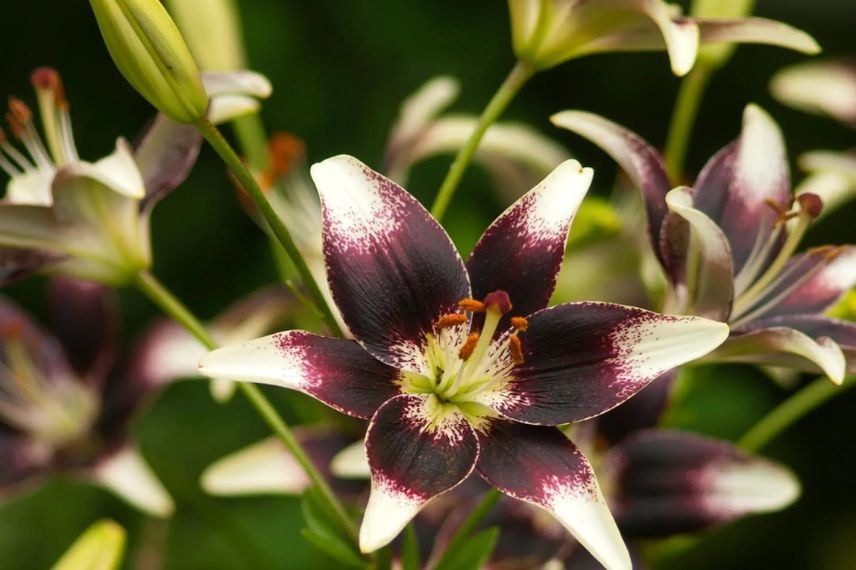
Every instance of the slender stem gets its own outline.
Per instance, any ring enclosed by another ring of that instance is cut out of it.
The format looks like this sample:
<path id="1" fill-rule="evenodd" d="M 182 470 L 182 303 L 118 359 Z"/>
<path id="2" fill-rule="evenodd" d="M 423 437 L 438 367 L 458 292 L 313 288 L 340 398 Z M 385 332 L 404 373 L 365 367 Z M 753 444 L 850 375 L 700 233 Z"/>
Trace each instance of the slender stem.
<path id="1" fill-rule="evenodd" d="M 434 567 L 441 567 L 445 561 L 448 555 L 452 553 L 459 548 L 462 543 L 467 540 L 495 505 L 501 497 L 500 491 L 491 488 L 482 498 L 467 518 L 457 530 L 449 542 L 443 554 Z"/>
<path id="2" fill-rule="evenodd" d="M 483 137 L 488 129 L 500 116 L 514 97 L 528 80 L 532 77 L 534 71 L 529 65 L 518 61 L 480 116 L 475 129 L 456 156 L 439 190 L 431 209 L 432 215 L 438 220 L 442 219 L 467 167 L 475 154 Z"/>
<path id="3" fill-rule="evenodd" d="M 819 377 L 784 401 L 758 422 L 738 441 L 738 445 L 746 451 L 755 452 L 762 448 L 801 418 L 835 396 L 848 389 L 856 387 L 856 377 L 847 377 L 841 386 L 833 384 L 827 377 Z"/>
<path id="4" fill-rule="evenodd" d="M 270 163 L 267 144 L 267 136 L 265 132 L 264 126 L 258 113 L 246 116 L 235 119 L 231 124 L 232 127 L 242 153 L 247 159 L 248 164 L 253 168 L 259 171 L 263 171 L 269 167 Z"/>
<path id="5" fill-rule="evenodd" d="M 238 382 L 239 388 L 268 425 L 298 462 L 319 491 L 328 509 L 340 522 L 351 538 L 356 541 L 357 533 L 354 523 L 327 483 L 294 436 L 292 432 L 267 399 L 257 387 L 243 382 Z M 148 272 L 143 272 L 138 275 L 135 285 L 144 294 L 166 314 L 180 324 L 207 348 L 212 349 L 217 347 L 216 341 L 201 323 L 155 276 Z"/>
<path id="6" fill-rule="evenodd" d="M 678 182 L 682 177 L 687 149 L 702 98 L 713 69 L 699 61 L 682 81 L 678 94 L 668 133 L 665 154 L 666 171 L 670 179 Z"/>
<path id="7" fill-rule="evenodd" d="M 342 336 L 342 331 L 320 288 L 295 243 L 288 229 L 277 215 L 260 187 L 234 150 L 215 126 L 205 119 L 195 125 L 227 165 L 254 202 L 273 233 L 294 264 L 311 298 L 321 312 L 328 327 L 335 336 Z"/>

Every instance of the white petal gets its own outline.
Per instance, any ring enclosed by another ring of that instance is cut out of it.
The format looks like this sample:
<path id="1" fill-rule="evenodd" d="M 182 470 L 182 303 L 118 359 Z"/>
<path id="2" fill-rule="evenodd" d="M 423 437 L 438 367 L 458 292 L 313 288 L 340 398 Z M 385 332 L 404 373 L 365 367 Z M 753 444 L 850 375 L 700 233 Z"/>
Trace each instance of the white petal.
<path id="1" fill-rule="evenodd" d="M 7 186 L 6 201 L 13 204 L 44 206 L 50 206 L 53 200 L 51 190 L 52 181 L 56 170 L 52 168 L 41 168 L 20 174 L 10 179 Z"/>
<path id="2" fill-rule="evenodd" d="M 247 70 L 238 71 L 208 71 L 201 73 L 206 92 L 210 98 L 225 94 L 246 95 L 258 98 L 266 98 L 270 96 L 273 90 L 270 82 L 263 74 Z"/>
<path id="3" fill-rule="evenodd" d="M 304 362 L 299 351 L 284 351 L 279 349 L 280 333 L 244 342 L 230 345 L 210 352 L 201 359 L 198 365 L 199 372 L 204 376 L 274 385 L 296 390 L 300 390 L 307 379 Z"/>
<path id="4" fill-rule="evenodd" d="M 420 510 L 425 505 L 424 501 L 417 500 L 382 483 L 376 484 L 373 479 L 369 499 L 359 533 L 359 544 L 361 552 L 367 553 L 376 551 L 391 542 Z"/>
<path id="5" fill-rule="evenodd" d="M 453 77 L 441 76 L 432 79 L 410 96 L 402 103 L 399 116 L 391 132 L 388 152 L 395 152 L 397 145 L 406 144 L 432 122 L 434 118 L 456 99 L 460 91 L 460 85 Z"/>
<path id="6" fill-rule="evenodd" d="M 160 517 L 170 517 L 174 511 L 174 504 L 171 497 L 136 448 L 126 447 L 115 453 L 95 467 L 92 474 L 95 480 L 103 486 L 111 490 L 130 504 L 153 516 Z"/>
<path id="7" fill-rule="evenodd" d="M 77 171 L 81 175 L 86 175 L 91 177 L 120 194 L 133 198 L 140 199 L 144 197 L 145 193 L 144 181 L 133 155 L 133 151 L 126 140 L 119 138 L 116 143 L 116 149 L 113 153 L 91 165 L 87 163 L 80 163 L 82 168 Z"/>
<path id="8" fill-rule="evenodd" d="M 243 116 L 257 113 L 260 109 L 261 105 L 256 99 L 247 96 L 224 94 L 212 98 L 207 113 L 208 119 L 215 125 L 229 122 L 235 119 Z"/>
<path id="9" fill-rule="evenodd" d="M 294 495 L 299 494 L 311 485 L 309 480 L 301 466 L 276 438 L 271 437 L 228 455 L 215 462 L 204 471 L 201 478 L 201 487 L 210 494 L 227 496 L 278 493 Z"/>
<path id="10" fill-rule="evenodd" d="M 367 479 L 371 478 L 371 473 L 366 452 L 365 442 L 361 440 L 348 446 L 334 456 L 330 466 L 332 474 L 340 478 Z"/>
<path id="11" fill-rule="evenodd" d="M 724 520 L 745 514 L 769 512 L 782 509 L 793 503 L 800 496 L 800 485 L 793 473 L 779 465 L 758 459 L 750 462 L 729 462 L 715 463 L 705 468 L 700 477 L 710 482 L 710 486 L 704 496 L 705 508 L 720 515 Z"/>
<path id="12" fill-rule="evenodd" d="M 856 66 L 834 61 L 804 63 L 787 68 L 775 75 L 770 84 L 770 90 L 779 101 L 802 110 L 832 117 L 847 124 L 856 126 Z"/>

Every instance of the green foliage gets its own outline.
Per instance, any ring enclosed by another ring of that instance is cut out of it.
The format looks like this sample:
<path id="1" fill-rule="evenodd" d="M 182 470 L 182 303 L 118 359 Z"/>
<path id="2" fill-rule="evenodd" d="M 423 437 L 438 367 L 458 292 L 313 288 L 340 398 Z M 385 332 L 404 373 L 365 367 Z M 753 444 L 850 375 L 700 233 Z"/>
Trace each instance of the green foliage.
<path id="1" fill-rule="evenodd" d="M 483 531 L 462 542 L 451 551 L 447 552 L 442 561 L 434 570 L 479 570 L 486 563 L 494 549 L 500 533 L 500 529 L 495 527 Z"/>

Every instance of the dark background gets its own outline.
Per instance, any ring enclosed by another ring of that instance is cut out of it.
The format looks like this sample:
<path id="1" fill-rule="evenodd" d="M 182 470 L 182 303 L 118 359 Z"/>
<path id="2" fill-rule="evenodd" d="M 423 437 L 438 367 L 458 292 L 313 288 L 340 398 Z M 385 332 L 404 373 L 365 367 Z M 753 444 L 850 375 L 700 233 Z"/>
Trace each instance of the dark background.
<path id="1" fill-rule="evenodd" d="M 355 155 L 372 166 L 379 166 L 387 133 L 402 99 L 434 75 L 449 74 L 460 78 L 464 90 L 456 110 L 478 113 L 513 64 L 505 2 L 463 2 L 459 0 L 322 1 L 242 0 L 244 27 L 252 66 L 267 75 L 276 87 L 262 114 L 269 129 L 291 131 L 307 141 L 310 162 L 341 152 Z M 224 407 L 212 403 L 202 381 L 173 385 L 136 426 L 145 453 L 179 504 L 178 516 L 168 524 L 147 522 L 108 494 L 68 479 L 55 481 L 36 494 L 0 506 L 0 568 L 46 568 L 87 524 L 104 515 L 116 519 L 131 531 L 130 560 L 143 556 L 140 537 L 166 545 L 168 568 L 302 568 L 327 566 L 298 538 L 301 525 L 297 500 L 281 498 L 214 500 L 203 496 L 196 485 L 199 470 L 221 455 L 266 435 L 265 427 L 239 398 Z M 699 547 L 671 565 L 680 568 L 856 568 L 856 437 L 853 430 L 856 393 L 851 391 L 812 414 L 768 448 L 767 453 L 796 469 L 805 487 L 801 501 L 784 512 L 745 520 L 708 535 Z M 14 94 L 34 103 L 28 77 L 34 67 L 51 64 L 62 72 L 71 106 L 80 155 L 93 159 L 109 152 L 117 135 L 133 138 L 154 111 L 123 80 L 109 58 L 85 0 L 3 1 L 0 94 Z M 156 273 L 201 316 L 212 316 L 236 298 L 276 279 L 265 239 L 238 207 L 220 161 L 206 148 L 190 180 L 158 207 L 152 220 Z M 663 142 L 679 80 L 671 75 L 665 54 L 605 54 L 571 62 L 537 76 L 512 105 L 504 117 L 524 121 L 563 142 L 585 164 L 595 167 L 595 192 L 606 193 L 615 179 L 615 164 L 593 146 L 548 125 L 548 115 L 565 108 L 589 109 L 626 125 L 657 145 Z M 783 66 L 803 60 L 804 56 L 773 47 L 745 45 L 712 82 L 699 118 L 687 165 L 693 174 L 711 154 L 737 135 L 743 105 L 754 101 L 770 111 L 783 127 L 792 157 L 815 148 L 845 149 L 853 144 L 853 131 L 830 121 L 791 110 L 773 101 L 766 88 L 771 75 Z M 687 397 L 687 408 L 671 420 L 674 425 L 734 439 L 786 394 L 759 374 L 740 367 L 708 369 Z M 855 52 L 856 7 L 848 0 L 760 0 L 755 14 L 787 21 L 813 34 L 829 56 Z M 501 207 L 476 169 L 467 175 L 446 222 L 464 252 Z M 853 205 L 838 212 L 809 234 L 807 244 L 853 242 Z M 134 291 L 122 291 L 126 335 L 130 341 L 157 312 Z M 409 189 L 429 204 L 450 158 L 441 158 L 417 168 Z M 9 294 L 40 315 L 44 282 L 37 278 L 11 288 Z M 302 398 L 269 392 L 288 418 Z"/>

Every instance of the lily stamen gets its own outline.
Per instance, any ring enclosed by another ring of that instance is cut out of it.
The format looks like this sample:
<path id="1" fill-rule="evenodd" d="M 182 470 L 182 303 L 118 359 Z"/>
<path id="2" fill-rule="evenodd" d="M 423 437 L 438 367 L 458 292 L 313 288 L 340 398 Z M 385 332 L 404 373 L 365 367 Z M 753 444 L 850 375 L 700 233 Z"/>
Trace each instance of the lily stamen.
<path id="1" fill-rule="evenodd" d="M 464 314 L 453 313 L 441 316 L 435 324 L 435 329 L 438 331 L 451 327 L 463 324 L 468 321 L 468 317 Z"/>
<path id="2" fill-rule="evenodd" d="M 522 365 L 524 362 L 524 358 L 522 349 L 522 345 L 520 339 L 516 334 L 509 335 L 509 348 L 512 359 L 516 365 Z"/>
<path id="3" fill-rule="evenodd" d="M 32 121 L 32 112 L 26 104 L 18 98 L 10 97 L 8 101 L 8 107 L 7 120 L 13 133 L 24 145 L 37 165 L 41 167 L 50 167 L 51 163 L 48 153 Z"/>
<path id="4" fill-rule="evenodd" d="M 528 320 L 523 317 L 515 316 L 510 319 L 510 324 L 519 331 L 526 331 L 528 327 Z"/>
<path id="5" fill-rule="evenodd" d="M 461 347 L 459 351 L 458 355 L 461 360 L 468 360 L 472 355 L 476 347 L 479 342 L 481 335 L 477 332 L 472 332 L 467 338 L 465 342 Z"/>
<path id="6" fill-rule="evenodd" d="M 458 302 L 458 306 L 463 310 L 475 313 L 482 313 L 486 311 L 486 306 L 483 302 L 473 299 L 463 299 Z"/>

